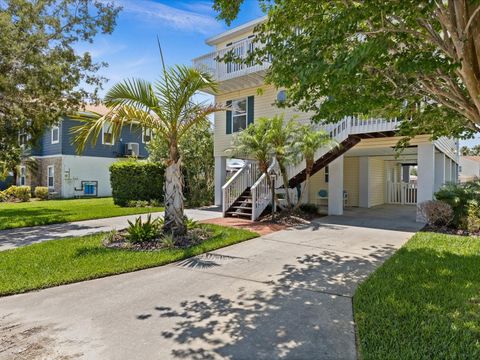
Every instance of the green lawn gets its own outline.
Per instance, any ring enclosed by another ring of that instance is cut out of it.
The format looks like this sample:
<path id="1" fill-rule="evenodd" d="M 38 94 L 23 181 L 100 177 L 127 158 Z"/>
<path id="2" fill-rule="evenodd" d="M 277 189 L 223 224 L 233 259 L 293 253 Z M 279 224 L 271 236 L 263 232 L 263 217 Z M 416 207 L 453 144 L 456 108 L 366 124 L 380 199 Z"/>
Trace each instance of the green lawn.
<path id="1" fill-rule="evenodd" d="M 178 249 L 144 252 L 104 248 L 101 243 L 103 234 L 60 240 L 54 240 L 10 250 L 0 252 L 0 295 L 6 295 L 91 279 L 153 267 L 166 264 L 253 238 L 258 236 L 258 234 L 245 230 L 214 225 L 200 225 L 213 230 L 213 237 L 198 245 L 185 249 Z"/>
<path id="2" fill-rule="evenodd" d="M 0 203 L 0 230 L 28 226 L 33 226 L 67 222 L 91 219 L 103 218 L 135 214 L 163 211 L 163 208 L 133 208 L 121 207 L 114 205 L 112 198 L 93 198 L 91 199 L 51 200 L 45 201 L 36 201 L 21 203 Z"/>
<path id="3" fill-rule="evenodd" d="M 359 287 L 354 298 L 354 308 L 359 337 L 360 351 L 364 359 L 480 359 L 480 239 L 429 233 L 417 233 L 413 238 Z"/>

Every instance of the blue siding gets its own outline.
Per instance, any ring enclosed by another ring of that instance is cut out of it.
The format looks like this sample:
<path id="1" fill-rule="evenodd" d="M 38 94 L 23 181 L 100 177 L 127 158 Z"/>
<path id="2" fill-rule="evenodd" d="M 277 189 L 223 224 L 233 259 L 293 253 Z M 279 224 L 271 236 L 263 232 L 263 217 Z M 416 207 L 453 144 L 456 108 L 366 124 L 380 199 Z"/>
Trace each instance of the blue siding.
<path id="1" fill-rule="evenodd" d="M 148 156 L 148 152 L 146 148 L 146 144 L 142 144 L 142 138 L 141 127 L 137 126 L 127 126 L 122 129 L 121 136 L 117 139 L 113 145 L 102 145 L 101 133 L 93 147 L 91 141 L 87 144 L 82 155 L 87 156 L 115 158 L 125 156 L 125 145 L 130 142 L 135 142 L 139 144 L 139 154 L 142 159 Z M 46 130 L 33 148 L 31 152 L 33 156 L 63 155 L 77 155 L 73 141 L 75 136 L 69 133 L 74 126 L 82 125 L 80 121 L 75 120 L 65 117 L 59 125 L 60 131 L 60 141 L 56 144 L 51 144 L 51 129 Z"/>
<path id="2" fill-rule="evenodd" d="M 147 157 L 148 155 L 145 144 L 142 143 L 141 127 L 137 126 L 132 127 L 128 126 L 123 128 L 119 139 L 115 139 L 115 143 L 112 145 L 106 145 L 102 144 L 101 133 L 94 146 L 93 147 L 91 141 L 87 144 L 82 154 L 79 155 L 102 157 L 120 157 L 125 156 L 125 145 L 130 142 L 135 142 L 139 144 L 139 149 L 140 157 Z M 77 155 L 73 141 L 73 135 L 69 134 L 72 128 L 81 124 L 81 122 L 67 118 L 63 122 L 62 132 L 63 136 L 62 148 L 63 147 L 62 153 L 66 155 Z"/>
<path id="3" fill-rule="evenodd" d="M 62 124 L 60 121 L 59 125 L 59 142 L 55 144 L 52 144 L 51 137 L 51 128 L 48 128 L 38 140 L 36 144 L 32 148 L 32 152 L 31 150 L 32 155 L 36 156 L 40 156 L 57 155 L 61 154 L 62 148 L 62 141 L 63 137 L 62 132 Z"/>

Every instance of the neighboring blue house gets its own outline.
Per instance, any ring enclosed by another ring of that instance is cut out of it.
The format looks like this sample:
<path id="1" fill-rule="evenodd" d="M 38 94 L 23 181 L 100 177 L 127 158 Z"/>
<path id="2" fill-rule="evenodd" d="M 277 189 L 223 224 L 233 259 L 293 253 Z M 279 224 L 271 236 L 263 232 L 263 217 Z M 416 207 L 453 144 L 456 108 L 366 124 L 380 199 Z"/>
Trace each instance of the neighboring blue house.
<path id="1" fill-rule="evenodd" d="M 150 139 L 150 133 L 143 131 L 140 126 L 124 127 L 119 138 L 114 138 L 108 126 L 104 127 L 94 147 L 89 142 L 81 155 L 77 155 L 73 141 L 73 136 L 70 132 L 72 128 L 82 124 L 78 121 L 65 117 L 59 122 L 58 126 L 54 126 L 46 130 L 36 145 L 32 147 L 31 154 L 37 160 L 38 168 L 35 174 L 30 174 L 24 164 L 20 168 L 17 181 L 19 185 L 42 186 L 48 186 L 50 191 L 59 197 L 67 198 L 85 196 L 110 196 L 111 192 L 109 168 L 111 164 L 124 158 L 134 156 L 140 158 L 146 158 L 148 154 L 146 146 Z M 87 111 L 94 111 L 98 113 L 105 113 L 106 107 L 87 107 Z M 20 135 L 21 142 L 24 135 Z"/>

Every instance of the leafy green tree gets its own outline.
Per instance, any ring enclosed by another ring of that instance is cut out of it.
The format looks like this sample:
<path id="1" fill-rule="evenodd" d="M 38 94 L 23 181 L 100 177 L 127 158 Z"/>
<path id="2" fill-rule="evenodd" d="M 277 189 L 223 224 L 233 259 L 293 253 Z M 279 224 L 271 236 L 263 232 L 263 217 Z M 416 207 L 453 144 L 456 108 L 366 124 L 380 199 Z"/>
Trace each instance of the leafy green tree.
<path id="1" fill-rule="evenodd" d="M 104 102 L 111 110 L 104 117 L 98 114 L 90 119 L 84 118 L 84 124 L 74 129 L 78 153 L 83 151 L 90 138 L 93 145 L 101 133 L 104 126 L 110 126 L 114 138 L 118 138 L 123 126 L 139 123 L 144 129 L 150 129 L 154 139 L 158 138 L 167 145 L 168 151 L 167 166 L 165 174 L 165 214 L 164 231 L 179 236 L 185 234 L 187 230 L 184 217 L 184 204 L 180 141 L 191 129 L 209 120 L 207 116 L 222 109 L 218 106 L 194 102 L 192 98 L 199 90 L 206 89 L 216 91 L 216 84 L 208 73 L 184 66 L 179 65 L 167 69 L 163 63 L 163 75 L 154 85 L 149 82 L 138 79 L 126 80 L 113 86 L 106 95 Z"/>
<path id="2" fill-rule="evenodd" d="M 466 146 L 462 146 L 462 147 L 460 150 L 461 155 L 466 156 L 480 156 L 480 145 L 476 145 L 471 148 L 470 148 Z"/>
<path id="3" fill-rule="evenodd" d="M 179 146 L 182 158 L 182 169 L 185 179 L 185 196 L 189 206 L 199 206 L 212 204 L 214 189 L 214 149 L 212 125 L 208 122 L 204 122 L 192 128 L 180 139 Z M 168 144 L 160 137 L 156 137 L 149 143 L 149 160 L 156 162 L 165 162 L 168 158 Z"/>
<path id="4" fill-rule="evenodd" d="M 91 42 L 98 33 L 110 34 L 114 29 L 117 15 L 120 9 L 109 2 L 98 0 L 8 0 L 0 2 L 0 163 L 0 167 L 9 167 L 20 162 L 21 152 L 18 142 L 19 131 L 27 132 L 31 136 L 30 143 L 34 143 L 45 128 L 58 121 L 59 116 L 77 109 L 85 99 L 95 99 L 98 90 L 105 79 L 95 74 L 102 65 L 93 62 L 89 53 L 81 55 L 76 53 L 73 46 L 80 42 Z"/>
<path id="5" fill-rule="evenodd" d="M 309 192 L 310 180 L 312 174 L 315 161 L 315 153 L 320 149 L 324 147 L 333 147 L 336 143 L 330 137 L 328 133 L 322 130 L 315 130 L 312 125 L 307 125 L 305 124 L 300 126 L 299 130 L 297 132 L 297 137 L 295 143 L 295 147 L 300 158 L 305 160 L 306 166 L 305 170 L 306 174 L 305 186 L 304 187 L 300 198 L 296 206 L 299 207 L 306 195 L 308 204 L 310 201 L 310 196 Z"/>
<path id="6" fill-rule="evenodd" d="M 335 122 L 347 115 L 383 117 L 398 117 L 412 120 L 402 122 L 401 133 L 407 136 L 429 133 L 435 137 L 444 136 L 470 137 L 472 133 L 480 130 L 480 2 L 473 0 L 452 1 L 386 0 L 357 1 L 351 0 L 319 1 L 315 0 L 274 0 L 260 1 L 269 18 L 255 29 L 257 42 L 261 44 L 244 62 L 272 62 L 265 81 L 288 89 L 289 96 L 283 106 L 294 106 L 304 111 L 313 111 L 315 121 Z M 237 15 L 242 1 L 214 0 L 214 8 L 220 12 L 219 17 L 230 23 Z M 224 59 L 232 59 L 235 55 L 231 54 Z"/>

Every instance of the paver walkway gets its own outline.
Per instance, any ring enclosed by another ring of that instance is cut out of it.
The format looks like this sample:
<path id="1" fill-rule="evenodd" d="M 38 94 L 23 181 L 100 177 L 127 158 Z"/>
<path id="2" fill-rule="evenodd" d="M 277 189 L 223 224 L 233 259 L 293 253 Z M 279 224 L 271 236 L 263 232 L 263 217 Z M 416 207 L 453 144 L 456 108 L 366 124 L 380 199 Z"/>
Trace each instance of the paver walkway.
<path id="1" fill-rule="evenodd" d="M 127 220 L 133 221 L 140 216 L 145 220 L 148 214 L 139 215 L 139 214 L 125 216 L 81 221 L 59 224 L 19 228 L 0 231 L 0 251 L 49 240 L 88 235 L 90 234 L 124 228 L 128 225 Z M 185 209 L 186 216 L 198 221 L 217 218 L 223 215 L 216 207 L 198 209 Z M 156 217 L 163 216 L 163 212 L 152 213 L 152 218 Z"/>
<path id="2" fill-rule="evenodd" d="M 356 354 L 352 304 L 352 297 L 357 285 L 410 237 L 421 226 L 414 222 L 414 209 L 398 211 L 393 208 L 381 208 L 337 217 L 324 217 L 303 228 L 283 230 L 265 236 L 166 266 L 18 295 L 0 298 L 0 359 L 180 359 L 212 360 L 224 359 L 356 359 Z M 394 223 L 383 219 L 385 211 L 393 211 L 399 220 Z"/>

